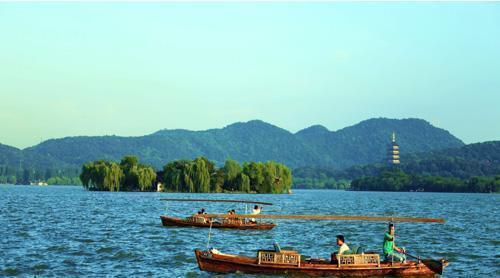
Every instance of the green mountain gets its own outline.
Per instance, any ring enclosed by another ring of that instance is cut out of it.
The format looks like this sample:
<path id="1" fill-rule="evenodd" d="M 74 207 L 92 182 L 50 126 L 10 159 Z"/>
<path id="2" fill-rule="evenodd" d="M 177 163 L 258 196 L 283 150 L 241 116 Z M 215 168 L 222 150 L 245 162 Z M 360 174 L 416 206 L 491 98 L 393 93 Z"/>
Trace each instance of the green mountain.
<path id="1" fill-rule="evenodd" d="M 319 126 L 314 126 L 298 132 L 297 136 L 305 142 L 309 143 L 317 157 L 323 157 L 322 163 L 306 164 L 307 165 L 331 165 L 336 169 L 340 169 L 355 165 L 363 164 L 385 160 L 388 145 L 392 132 L 397 133 L 397 140 L 403 154 L 419 152 L 424 152 L 462 146 L 465 144 L 445 130 L 434 127 L 429 123 L 420 119 L 409 119 L 397 120 L 380 118 L 363 121 L 353 126 L 344 128 L 335 132 L 329 132 L 326 128 Z"/>
<path id="2" fill-rule="evenodd" d="M 30 152 L 21 150 L 14 147 L 9 146 L 0 144 L 0 166 L 8 166 L 12 168 L 31 168 L 40 169 L 59 168 L 72 167 L 72 166 L 58 159 L 54 158 L 47 154 L 42 154 L 35 152 Z"/>
<path id="3" fill-rule="evenodd" d="M 145 163 L 150 164 L 159 169 L 169 161 L 180 159 L 192 159 L 198 156 L 205 156 L 220 165 L 228 158 L 240 161 L 262 161 L 273 160 L 294 168 L 302 166 L 323 166 L 336 169 L 343 169 L 354 165 L 371 163 L 384 160 L 391 133 L 396 132 L 403 153 L 423 152 L 463 146 L 462 142 L 447 131 L 436 127 L 421 119 L 394 119 L 378 118 L 364 121 L 355 125 L 336 131 L 331 131 L 321 126 L 313 126 L 300 131 L 295 134 L 273 125 L 257 120 L 241 123 L 235 123 L 220 129 L 213 129 L 202 131 L 176 130 L 162 130 L 149 135 L 136 137 L 106 136 L 82 136 L 48 140 L 35 146 L 20 151 L 24 157 L 32 157 L 36 160 L 45 160 L 49 163 L 79 167 L 85 162 L 100 159 L 118 160 L 125 155 L 136 155 Z M 0 153 L 0 164 L 16 165 L 20 163 L 15 159 L 2 160 L 4 155 Z"/>
<path id="4" fill-rule="evenodd" d="M 489 142 L 471 144 L 456 148 L 452 148 L 440 150 L 402 155 L 400 164 L 396 168 L 406 173 L 418 175 L 449 177 L 463 179 L 469 179 L 475 176 L 494 176 L 500 174 L 500 141 L 491 141 Z M 394 168 L 395 167 L 388 167 L 387 163 L 372 163 L 374 164 L 352 166 L 341 170 L 336 170 L 332 168 L 320 167 L 305 167 L 294 169 L 294 178 L 298 178 L 300 182 L 311 187 L 315 183 L 320 184 L 319 180 L 326 181 L 336 181 L 344 179 L 349 180 L 355 179 L 366 176 L 376 176 L 386 170 Z"/>

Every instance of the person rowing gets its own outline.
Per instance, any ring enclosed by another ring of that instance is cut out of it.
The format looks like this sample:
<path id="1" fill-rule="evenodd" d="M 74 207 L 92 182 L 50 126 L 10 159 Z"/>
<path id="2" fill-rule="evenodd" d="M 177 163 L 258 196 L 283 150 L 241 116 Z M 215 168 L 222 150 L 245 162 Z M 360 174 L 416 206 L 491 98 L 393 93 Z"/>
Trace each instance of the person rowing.
<path id="1" fill-rule="evenodd" d="M 395 227 L 393 223 L 390 223 L 388 227 L 388 231 L 384 236 L 383 251 L 386 261 L 395 261 L 402 262 L 402 263 L 406 262 L 406 257 L 405 255 L 406 251 L 402 248 L 397 247 L 395 243 Z M 399 253 L 397 253 L 393 252 L 395 251 Z"/>

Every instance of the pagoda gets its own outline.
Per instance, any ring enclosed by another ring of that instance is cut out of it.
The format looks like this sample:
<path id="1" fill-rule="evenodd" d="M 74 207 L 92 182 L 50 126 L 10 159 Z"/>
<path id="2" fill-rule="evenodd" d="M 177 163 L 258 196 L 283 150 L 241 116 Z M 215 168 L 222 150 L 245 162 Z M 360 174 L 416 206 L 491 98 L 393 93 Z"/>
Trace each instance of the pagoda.
<path id="1" fill-rule="evenodd" d="M 388 146 L 388 163 L 392 165 L 400 164 L 399 150 L 399 146 L 396 142 L 396 136 L 394 132 L 392 134 L 392 141 Z"/>

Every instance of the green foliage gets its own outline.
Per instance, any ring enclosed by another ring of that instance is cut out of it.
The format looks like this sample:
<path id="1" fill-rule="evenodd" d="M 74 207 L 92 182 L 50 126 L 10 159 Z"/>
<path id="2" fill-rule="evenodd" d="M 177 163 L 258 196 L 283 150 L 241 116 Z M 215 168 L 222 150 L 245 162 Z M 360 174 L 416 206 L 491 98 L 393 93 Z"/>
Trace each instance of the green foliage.
<path id="1" fill-rule="evenodd" d="M 50 185 L 81 185 L 81 182 L 79 178 L 77 177 L 63 177 L 55 176 L 47 179 L 47 184 Z"/>
<path id="2" fill-rule="evenodd" d="M 122 182 L 123 186 L 123 191 L 150 191 L 154 182 L 156 179 L 156 173 L 153 168 L 138 163 L 138 158 L 134 156 L 126 156 L 121 159 L 120 166 L 124 174 L 124 178 Z"/>
<path id="3" fill-rule="evenodd" d="M 304 167 L 294 170 L 294 180 L 293 187 L 300 189 L 348 189 L 350 186 L 350 181 L 345 179 L 335 177 L 335 170 L 328 168 Z"/>
<path id="4" fill-rule="evenodd" d="M 0 165 L 0 183 L 26 184 L 30 184 L 32 182 L 36 182 L 45 181 L 49 184 L 51 184 L 82 185 L 78 177 L 79 173 L 79 169 L 68 168 L 52 169 L 53 168 L 41 170 L 33 168 L 27 168 L 11 167 L 7 165 Z"/>
<path id="5" fill-rule="evenodd" d="M 251 163 L 244 163 L 243 166 L 243 173 L 247 176 L 249 177 L 250 183 L 250 191 L 257 192 L 261 191 L 259 190 L 264 181 L 263 170 L 264 172 L 264 165 L 261 163 L 253 162 L 249 162 Z"/>
<path id="6" fill-rule="evenodd" d="M 102 160 L 90 162 L 83 165 L 81 170 L 80 179 L 84 187 L 89 190 L 106 191 L 147 191 L 151 190 L 153 184 L 156 179 L 156 173 L 153 168 L 138 163 L 138 158 L 131 156 L 125 156 L 119 164 L 112 162 Z"/>
<path id="7" fill-rule="evenodd" d="M 255 162 L 245 163 L 243 169 L 235 160 L 227 160 L 222 168 L 216 169 L 214 164 L 202 156 L 191 161 L 187 160 L 172 161 L 164 166 L 163 171 L 164 190 L 171 192 L 246 192 L 269 193 L 283 193 L 289 190 L 292 182 L 292 178 L 290 169 L 283 165 L 275 162 L 257 163 Z"/>
<path id="8" fill-rule="evenodd" d="M 463 147 L 425 153 L 413 154 L 408 154 L 402 157 L 401 164 L 396 167 L 406 173 L 419 176 L 437 176 L 451 178 L 457 178 L 465 181 L 470 179 L 475 176 L 494 176 L 500 174 L 500 141 L 487 142 L 467 145 Z M 306 167 L 299 168 L 294 170 L 295 180 L 294 188 L 328 188 L 327 183 L 357 179 L 366 176 L 377 176 L 386 171 L 391 171 L 392 168 L 386 163 L 376 163 L 362 166 L 355 166 L 339 171 L 332 168 Z"/>
<path id="9" fill-rule="evenodd" d="M 82 166 L 82 171 L 80 177 L 84 188 L 91 190 L 102 191 L 119 191 L 122 180 L 124 176 L 123 171 L 118 163 L 101 160 L 87 163 Z"/>
<path id="10" fill-rule="evenodd" d="M 479 193 L 500 192 L 500 176 L 490 177 L 473 177 L 467 181 L 456 178 L 448 177 L 417 175 L 408 174 L 398 169 L 384 171 L 377 176 L 369 177 L 364 177 L 356 179 L 351 182 L 351 190 L 374 191 L 415 191 L 438 192 L 468 192 Z"/>
<path id="11" fill-rule="evenodd" d="M 229 191 L 238 191 L 239 189 L 236 179 L 241 173 L 242 169 L 238 162 L 237 162 L 233 160 L 227 160 L 224 165 L 223 170 L 225 174 L 224 190 L 225 189 Z"/>

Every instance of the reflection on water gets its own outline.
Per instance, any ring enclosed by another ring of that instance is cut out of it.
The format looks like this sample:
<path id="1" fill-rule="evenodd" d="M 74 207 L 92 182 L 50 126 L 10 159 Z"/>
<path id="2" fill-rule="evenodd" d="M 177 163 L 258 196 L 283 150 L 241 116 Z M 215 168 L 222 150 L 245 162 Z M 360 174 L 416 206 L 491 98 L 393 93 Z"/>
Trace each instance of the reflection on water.
<path id="1" fill-rule="evenodd" d="M 194 197 L 190 194 L 87 192 L 80 187 L 52 186 L 45 187 L 0 185 L 0 249 L 0 275 L 40 276 L 100 276 L 104 275 L 121 276 L 210 276 L 199 271 L 194 257 L 193 248 L 206 248 L 208 229 L 196 228 L 163 228 L 158 215 L 167 213 L 180 216 L 194 213 L 203 206 L 208 212 L 223 212 L 235 208 L 240 214 L 245 211 L 245 205 L 222 203 L 167 203 L 158 200 L 169 196 L 177 198 Z M 275 203 L 273 207 L 264 207 L 272 213 L 306 214 L 368 215 L 430 217 L 443 217 L 448 221 L 444 224 L 404 223 L 397 225 L 398 245 L 403 246 L 411 253 L 434 258 L 445 257 L 451 262 L 445 273 L 447 277 L 466 276 L 500 276 L 500 251 L 498 206 L 500 195 L 481 194 L 409 193 L 294 190 L 294 195 L 251 195 L 197 194 L 196 198 L 252 199 Z M 274 240 L 282 246 L 292 246 L 304 254 L 315 257 L 328 257 L 335 248 L 335 235 L 344 234 L 349 244 L 364 246 L 365 250 L 380 251 L 387 222 L 318 221 L 278 220 L 278 227 L 270 231 L 251 231 L 213 230 L 210 244 L 223 252 L 252 255 L 258 249 L 271 247 Z"/>

